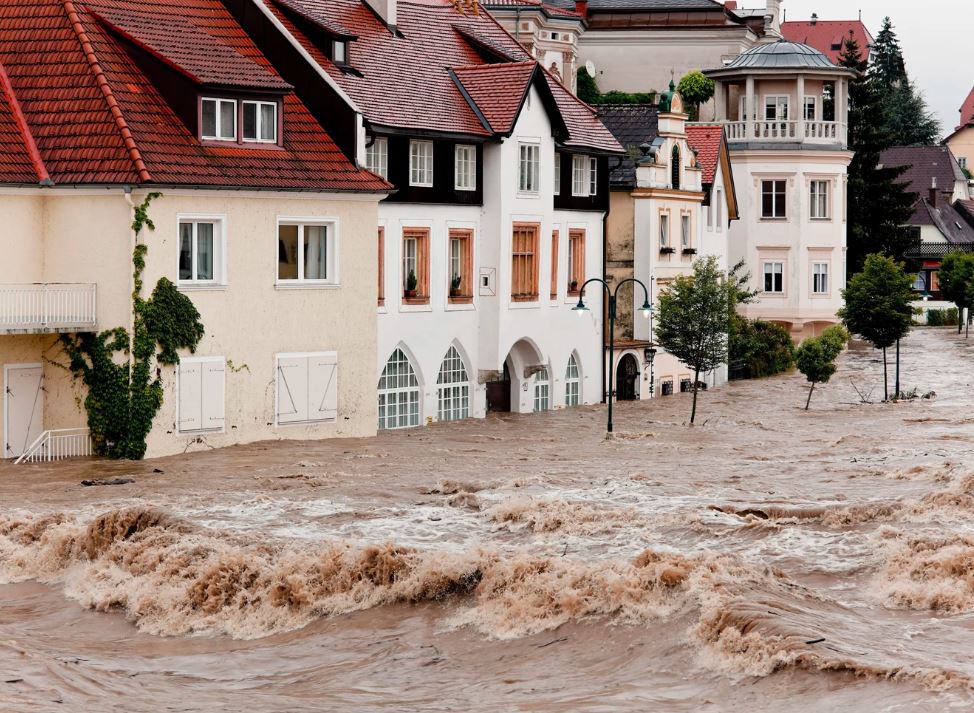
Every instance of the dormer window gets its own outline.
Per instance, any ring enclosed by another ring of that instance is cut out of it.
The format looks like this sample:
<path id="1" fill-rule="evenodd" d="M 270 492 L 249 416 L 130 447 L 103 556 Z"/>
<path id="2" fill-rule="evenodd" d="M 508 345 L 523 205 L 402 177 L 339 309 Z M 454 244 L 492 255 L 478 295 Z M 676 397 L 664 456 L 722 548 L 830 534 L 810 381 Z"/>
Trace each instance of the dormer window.
<path id="1" fill-rule="evenodd" d="M 276 101 L 258 100 L 241 100 L 211 97 L 202 97 L 200 108 L 200 138 L 205 141 L 242 143 L 279 144 L 279 132 L 280 103 Z"/>
<path id="2" fill-rule="evenodd" d="M 201 110 L 202 125 L 201 130 L 201 137 L 205 140 L 236 141 L 237 135 L 237 101 L 228 99 L 203 98 Z"/>
<path id="3" fill-rule="evenodd" d="M 343 40 L 334 40 L 332 44 L 332 59 L 335 64 L 343 65 L 348 63 L 347 56 L 348 49 L 347 42 Z"/>
<path id="4" fill-rule="evenodd" d="M 275 102 L 245 101 L 241 104 L 243 108 L 243 141 L 248 142 L 271 143 L 277 143 L 278 123 L 277 114 L 278 106 Z"/>

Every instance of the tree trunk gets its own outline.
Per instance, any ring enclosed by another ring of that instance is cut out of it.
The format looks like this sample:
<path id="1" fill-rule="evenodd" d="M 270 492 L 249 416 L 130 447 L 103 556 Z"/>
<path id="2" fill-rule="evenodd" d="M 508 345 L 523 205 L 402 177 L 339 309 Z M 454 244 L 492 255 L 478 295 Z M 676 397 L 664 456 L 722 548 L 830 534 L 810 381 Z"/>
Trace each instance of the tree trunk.
<path id="1" fill-rule="evenodd" d="M 699 368 L 697 368 L 695 372 L 695 377 L 693 389 L 693 402 L 690 423 L 694 425 L 697 403 L 698 386 L 699 376 Z"/>
<path id="2" fill-rule="evenodd" d="M 815 387 L 815 382 L 811 382 L 811 384 L 808 395 L 805 408 L 806 411 L 809 410 L 809 406 L 811 397 Z"/>
<path id="3" fill-rule="evenodd" d="M 883 351 L 884 377 L 884 401 L 888 401 L 888 378 L 887 355 L 886 349 L 884 346 Z"/>

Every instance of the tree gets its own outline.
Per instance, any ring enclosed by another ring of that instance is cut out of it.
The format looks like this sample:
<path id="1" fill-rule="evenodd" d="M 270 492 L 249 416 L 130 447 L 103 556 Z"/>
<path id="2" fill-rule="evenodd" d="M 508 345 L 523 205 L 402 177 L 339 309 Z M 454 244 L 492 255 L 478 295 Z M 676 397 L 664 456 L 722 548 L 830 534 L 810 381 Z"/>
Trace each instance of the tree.
<path id="1" fill-rule="evenodd" d="M 595 78 L 591 76 L 584 66 L 577 70 L 577 97 L 588 104 L 594 104 L 598 103 L 600 96 L 600 91 Z"/>
<path id="2" fill-rule="evenodd" d="M 941 294 L 946 299 L 954 303 L 958 310 L 958 333 L 960 333 L 964 322 L 963 316 L 965 308 L 974 308 L 974 253 L 949 253 L 943 259 L 938 271 L 938 277 Z"/>
<path id="3" fill-rule="evenodd" d="M 678 276 L 659 299 L 659 318 L 656 333 L 660 345 L 694 371 L 693 400 L 690 423 L 695 423 L 699 378 L 701 372 L 711 371 L 727 360 L 727 337 L 729 318 L 728 304 L 734 299 L 734 285 L 719 270 L 714 255 L 694 261 L 692 274 Z"/>
<path id="4" fill-rule="evenodd" d="M 871 76 L 879 85 L 893 87 L 897 85 L 907 77 L 905 65 L 901 48 L 890 18 L 888 16 L 884 18 L 883 25 L 872 48 L 873 62 L 870 72 Z"/>
<path id="5" fill-rule="evenodd" d="M 883 115 L 883 98 L 875 79 L 866 75 L 867 63 L 861 56 L 858 43 L 851 34 L 844 42 L 839 64 L 858 73 L 849 84 L 848 144 L 854 155 L 848 170 L 847 216 L 848 228 L 848 274 L 853 275 L 861 270 L 868 254 L 879 253 L 898 258 L 917 242 L 906 224 L 913 212 L 916 195 L 907 191 L 905 184 L 896 182 L 906 168 L 880 168 L 880 153 L 893 144 L 883 121 L 877 119 Z"/>
<path id="6" fill-rule="evenodd" d="M 883 350 L 884 375 L 884 399 L 888 401 L 888 377 L 886 350 L 909 332 L 912 319 L 912 279 L 904 272 L 903 265 L 884 255 L 872 254 L 867 256 L 862 271 L 852 277 L 842 294 L 846 305 L 839 310 L 839 315 L 850 332 L 861 336 L 876 348 Z"/>
<path id="7" fill-rule="evenodd" d="M 806 339 L 798 348 L 795 355 L 795 360 L 798 368 L 810 384 L 805 410 L 808 411 L 813 391 L 817 383 L 827 383 L 836 370 L 835 360 L 841 352 L 848 340 L 848 332 L 840 325 L 835 325 L 825 330 L 820 336 Z"/>
<path id="8" fill-rule="evenodd" d="M 682 77 L 678 85 L 677 90 L 687 105 L 691 121 L 697 121 L 699 117 L 699 107 L 711 99 L 715 92 L 715 82 L 698 70 L 693 71 Z"/>
<path id="9" fill-rule="evenodd" d="M 941 125 L 935 114 L 929 109 L 922 94 L 908 78 L 904 77 L 902 81 L 888 92 L 884 100 L 884 109 L 883 114 L 885 129 L 894 145 L 935 145 L 941 136 Z"/>

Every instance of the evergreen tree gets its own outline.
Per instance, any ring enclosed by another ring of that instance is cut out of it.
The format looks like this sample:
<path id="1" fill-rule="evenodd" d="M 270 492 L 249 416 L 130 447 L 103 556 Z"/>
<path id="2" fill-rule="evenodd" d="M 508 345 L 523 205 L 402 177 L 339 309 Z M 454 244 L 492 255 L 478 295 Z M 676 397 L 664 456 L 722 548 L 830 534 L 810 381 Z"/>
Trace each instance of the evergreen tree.
<path id="1" fill-rule="evenodd" d="M 851 34 L 844 42 L 839 64 L 858 73 L 849 83 L 848 145 L 854 156 L 848 170 L 848 192 L 847 207 L 848 241 L 847 265 L 850 276 L 861 271 L 867 254 L 879 253 L 899 259 L 916 241 L 905 225 L 912 214 L 916 195 L 906 191 L 906 185 L 897 181 L 905 168 L 879 168 L 880 152 L 892 145 L 891 138 L 883 123 L 883 98 L 875 79 L 867 75 L 867 61 L 861 57 L 858 43 Z"/>
<path id="2" fill-rule="evenodd" d="M 872 49 L 874 58 L 870 71 L 871 77 L 881 86 L 894 87 L 907 78 L 905 64 L 899 42 L 888 15 L 884 20 L 882 28 L 876 39 Z"/>
<path id="3" fill-rule="evenodd" d="M 933 145 L 938 143 L 941 133 L 941 124 L 934 114 L 927 106 L 922 94 L 908 78 L 904 77 L 901 82 L 886 95 L 884 102 L 884 119 L 887 132 L 895 145 Z"/>

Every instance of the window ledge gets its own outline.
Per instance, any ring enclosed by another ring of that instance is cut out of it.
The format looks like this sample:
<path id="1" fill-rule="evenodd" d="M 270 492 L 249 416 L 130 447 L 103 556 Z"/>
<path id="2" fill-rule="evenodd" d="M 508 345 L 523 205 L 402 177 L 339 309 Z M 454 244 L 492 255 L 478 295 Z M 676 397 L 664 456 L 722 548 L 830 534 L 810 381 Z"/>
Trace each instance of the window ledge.
<path id="1" fill-rule="evenodd" d="M 536 303 L 539 301 L 539 297 L 538 293 L 533 295 L 511 295 L 511 302 L 525 303 L 530 302 Z"/>
<path id="2" fill-rule="evenodd" d="M 535 192 L 517 191 L 517 198 L 533 199 L 537 199 L 541 196 L 539 192 Z"/>
<path id="3" fill-rule="evenodd" d="M 809 220 L 815 222 L 829 222 L 832 220 L 831 217 L 810 217 Z"/>
<path id="4" fill-rule="evenodd" d="M 292 284 L 279 282 L 275 284 L 275 289 L 284 291 L 297 290 L 330 290 L 339 289 L 342 285 L 335 283 L 298 283 Z"/>
<path id="5" fill-rule="evenodd" d="M 424 296 L 412 298 L 402 297 L 402 304 L 407 305 L 429 305 L 429 296 Z"/>
<path id="6" fill-rule="evenodd" d="M 785 222 L 788 220 L 788 216 L 780 217 L 768 217 L 762 216 L 759 220 L 762 222 Z"/>
<path id="7" fill-rule="evenodd" d="M 473 295 L 463 295 L 461 296 L 452 296 L 448 298 L 449 304 L 473 304 Z"/>
<path id="8" fill-rule="evenodd" d="M 467 302 L 456 303 L 451 301 L 446 305 L 445 311 L 450 312 L 475 311 L 476 307 L 471 300 Z"/>
<path id="9" fill-rule="evenodd" d="M 184 283 L 178 283 L 177 288 L 180 292 L 209 291 L 226 291 L 229 285 L 223 284 L 206 284 Z"/>
<path id="10" fill-rule="evenodd" d="M 409 182 L 408 185 L 409 187 L 424 188 L 433 188 L 433 183 L 417 183 Z"/>

